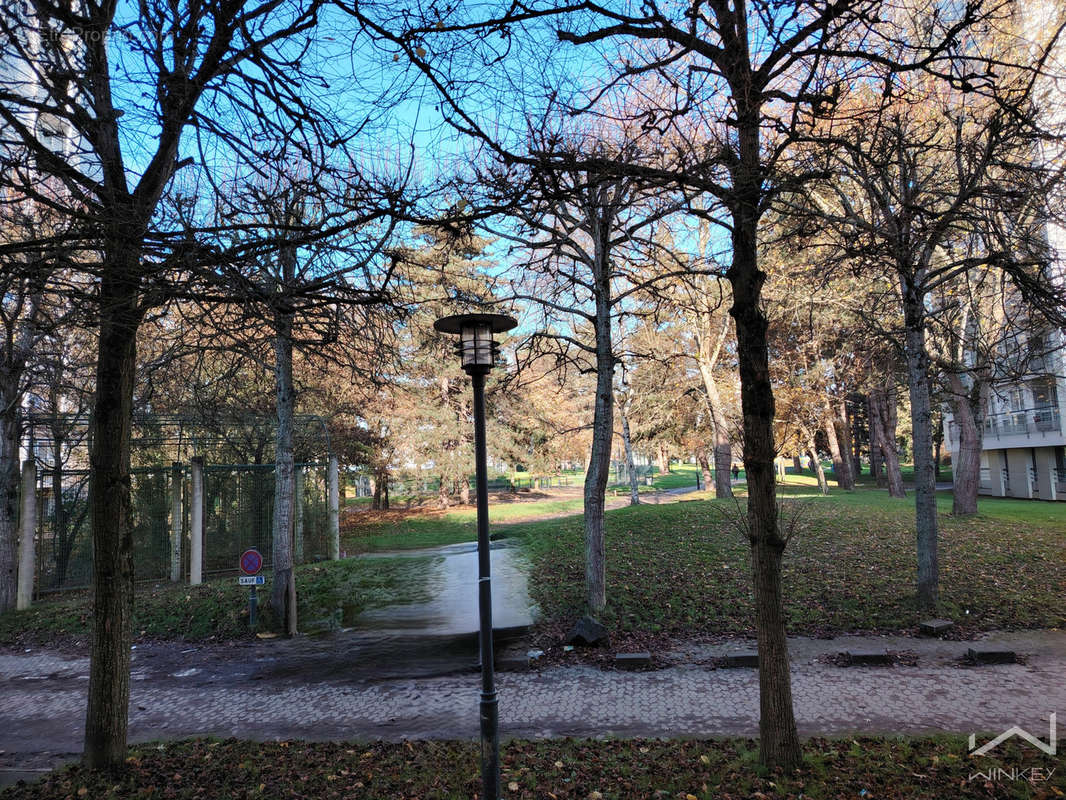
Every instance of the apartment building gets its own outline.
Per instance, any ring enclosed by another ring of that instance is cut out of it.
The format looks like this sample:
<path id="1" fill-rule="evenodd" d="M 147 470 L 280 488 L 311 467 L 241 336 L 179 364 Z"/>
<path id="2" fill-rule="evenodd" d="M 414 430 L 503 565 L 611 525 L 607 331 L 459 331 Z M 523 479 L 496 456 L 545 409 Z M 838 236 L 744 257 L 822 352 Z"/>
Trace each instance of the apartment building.
<path id="1" fill-rule="evenodd" d="M 1055 331 L 1055 341 L 1034 343 L 1046 354 L 1031 358 L 1027 376 L 1016 382 L 998 387 L 992 392 L 984 423 L 979 492 L 990 496 L 1066 501 L 1066 430 L 1063 425 L 1066 420 L 1066 384 L 1062 370 L 1066 346 L 1061 331 Z M 945 428 L 945 442 L 957 459 L 958 450 L 957 430 L 948 417 Z"/>

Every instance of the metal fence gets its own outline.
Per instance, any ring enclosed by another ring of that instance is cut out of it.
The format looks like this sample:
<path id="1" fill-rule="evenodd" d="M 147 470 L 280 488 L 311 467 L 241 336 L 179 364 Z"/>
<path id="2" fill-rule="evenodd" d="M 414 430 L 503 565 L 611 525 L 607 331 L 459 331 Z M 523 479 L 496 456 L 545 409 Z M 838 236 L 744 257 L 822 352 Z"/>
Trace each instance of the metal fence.
<path id="1" fill-rule="evenodd" d="M 203 571 L 206 576 L 236 572 L 240 553 L 253 546 L 262 553 L 265 567 L 272 564 L 272 530 L 274 499 L 274 465 L 204 465 L 203 470 Z M 46 470 L 39 476 L 36 581 L 38 594 L 84 588 L 91 584 L 92 556 L 88 515 L 88 471 L 72 470 L 58 474 Z M 131 516 L 135 580 L 141 581 L 169 581 L 172 571 L 172 504 L 175 490 L 181 492 L 180 576 L 188 577 L 192 502 L 190 466 L 179 466 L 176 486 L 173 467 L 134 468 L 131 472 Z M 307 463 L 297 465 L 297 495 L 294 537 L 296 562 L 328 559 L 330 539 L 327 464 Z"/>

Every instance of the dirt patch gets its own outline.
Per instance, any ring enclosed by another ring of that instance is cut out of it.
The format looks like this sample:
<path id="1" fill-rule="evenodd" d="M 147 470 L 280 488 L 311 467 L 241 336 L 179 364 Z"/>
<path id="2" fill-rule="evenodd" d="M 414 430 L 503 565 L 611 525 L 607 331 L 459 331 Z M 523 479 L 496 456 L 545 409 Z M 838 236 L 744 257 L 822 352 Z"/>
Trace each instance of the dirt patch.
<path id="1" fill-rule="evenodd" d="M 598 647 L 565 646 L 564 641 L 567 630 L 561 624 L 552 622 L 539 626 L 529 637 L 530 649 L 543 653 L 532 661 L 533 669 L 544 669 L 555 666 L 594 666 L 601 669 L 610 670 L 616 669 L 615 655 L 619 653 L 647 652 L 651 653 L 651 666 L 640 668 L 640 671 L 661 669 L 671 666 L 673 662 L 665 655 L 671 647 L 671 638 L 665 635 L 640 632 L 610 633 L 609 645 Z"/>

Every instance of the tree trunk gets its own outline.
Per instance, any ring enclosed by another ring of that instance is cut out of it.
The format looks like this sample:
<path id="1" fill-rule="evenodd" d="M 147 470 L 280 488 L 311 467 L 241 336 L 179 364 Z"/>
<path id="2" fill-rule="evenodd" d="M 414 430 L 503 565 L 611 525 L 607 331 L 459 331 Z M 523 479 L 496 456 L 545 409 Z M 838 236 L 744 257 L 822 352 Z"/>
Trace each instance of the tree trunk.
<path id="1" fill-rule="evenodd" d="M 445 477 L 442 473 L 439 477 L 438 488 L 438 493 L 437 504 L 438 508 L 445 509 L 449 507 L 450 503 L 449 494 Z"/>
<path id="2" fill-rule="evenodd" d="M 869 396 L 871 442 L 876 440 L 879 452 L 884 462 L 885 479 L 890 496 L 898 498 L 906 497 L 896 445 L 896 436 L 897 418 L 895 397 L 890 391 L 883 389 L 872 390 Z"/>
<path id="3" fill-rule="evenodd" d="M 733 497 L 730 475 L 732 460 L 732 444 L 729 437 L 727 424 L 722 401 L 713 373 L 712 366 L 705 357 L 701 354 L 700 367 L 713 429 L 714 445 L 714 476 L 715 498 Z"/>
<path id="4" fill-rule="evenodd" d="M 701 448 L 696 455 L 699 469 L 702 473 L 703 479 L 703 487 L 705 491 L 710 488 L 713 479 L 711 467 L 706 449 Z"/>
<path id="5" fill-rule="evenodd" d="M 379 466 L 376 470 L 372 479 L 373 486 L 372 487 L 373 492 L 372 509 L 377 510 L 389 510 L 389 484 L 390 476 L 387 468 L 380 468 Z"/>
<path id="6" fill-rule="evenodd" d="M 980 397 L 981 390 L 978 385 L 973 393 L 967 392 L 959 375 L 950 374 L 953 416 L 958 430 L 959 445 L 958 458 L 952 465 L 954 484 L 953 514 L 960 516 L 976 514 L 980 480 L 980 456 L 983 444 L 982 425 L 978 418 L 980 414 L 980 401 L 976 414 L 971 396 Z"/>
<path id="7" fill-rule="evenodd" d="M 38 337 L 36 327 L 41 315 L 41 295 L 32 292 L 26 303 L 28 311 L 23 318 L 14 323 L 9 322 L 2 334 L 6 340 L 0 351 L 6 357 L 0 360 L 0 613 L 14 608 L 16 603 L 19 523 L 19 490 L 21 479 L 21 462 L 19 450 L 20 424 L 20 410 L 22 398 L 22 377 Z"/>
<path id="8" fill-rule="evenodd" d="M 471 501 L 470 483 L 468 478 L 464 474 L 458 481 L 458 492 L 461 504 L 466 505 L 470 505 Z"/>
<path id="9" fill-rule="evenodd" d="M 867 398 L 867 411 L 870 422 L 870 456 L 871 474 L 878 488 L 887 488 L 887 478 L 884 473 L 882 462 L 883 458 L 880 447 L 880 437 L 876 429 L 876 416 L 877 412 L 874 406 L 874 398 L 871 393 Z"/>
<path id="10" fill-rule="evenodd" d="M 775 454 L 773 427 L 775 405 L 768 363 L 767 321 L 759 295 L 766 276 L 758 267 L 757 239 L 761 186 L 758 111 L 741 108 L 736 115 L 740 163 L 734 167 L 733 228 L 732 232 L 733 260 L 727 272 L 734 298 L 730 312 L 735 322 L 743 424 L 744 462 L 748 485 L 747 530 L 751 543 L 758 650 L 760 691 L 760 763 L 770 768 L 794 769 L 802 760 L 793 707 L 787 644 L 781 593 L 781 564 L 785 543 L 779 532 L 773 462 Z"/>
<path id="11" fill-rule="evenodd" d="M 636 473 L 627 412 L 628 401 L 620 404 L 620 413 L 626 464 L 630 487 L 630 505 L 639 505 L 638 477 Z"/>
<path id="12" fill-rule="evenodd" d="M 923 296 L 914 286 L 905 284 L 903 300 L 905 329 L 905 349 L 910 392 L 916 508 L 916 534 L 918 571 L 917 582 L 918 604 L 923 613 L 935 611 L 939 587 L 937 515 L 935 497 L 935 480 L 932 461 L 931 400 L 928 376 L 929 361 L 925 346 L 925 325 Z"/>
<path id="13" fill-rule="evenodd" d="M 14 609 L 16 601 L 20 471 L 19 466 L 18 380 L 13 381 L 5 373 L 0 391 L 0 613 Z"/>
<path id="14" fill-rule="evenodd" d="M 833 418 L 843 465 L 847 475 L 846 479 L 849 489 L 855 489 L 858 476 L 854 461 L 851 428 L 848 418 L 846 401 L 840 399 L 838 411 Z"/>
<path id="15" fill-rule="evenodd" d="M 598 224 L 594 233 L 595 253 L 594 283 L 595 291 L 596 391 L 590 459 L 584 487 L 584 508 L 586 547 L 586 583 L 588 611 L 595 617 L 602 613 L 606 604 L 606 580 L 604 515 L 605 493 L 608 479 L 613 431 L 613 378 L 615 362 L 611 339 L 608 227 L 603 219 L 597 219 Z"/>
<path id="16" fill-rule="evenodd" d="M 278 422 L 275 452 L 275 485 L 272 542 L 272 554 L 274 578 L 270 603 L 277 617 L 283 623 L 285 632 L 291 636 L 296 632 L 295 607 L 289 601 L 294 595 L 293 551 L 295 471 L 293 446 L 295 393 L 292 358 L 293 351 L 292 314 L 279 311 L 274 314 L 276 411 Z M 283 253 L 283 258 L 295 258 L 295 254 Z"/>
<path id="17" fill-rule="evenodd" d="M 943 415 L 939 414 L 933 432 L 934 454 L 934 475 L 935 481 L 941 480 L 942 448 L 944 437 Z"/>
<path id="18" fill-rule="evenodd" d="M 840 488 L 849 491 L 854 490 L 854 485 L 850 478 L 850 468 L 847 457 L 842 454 L 842 449 L 837 434 L 838 430 L 834 413 L 828 401 L 825 406 L 826 414 L 823 426 L 828 443 L 836 481 Z"/>
<path id="19" fill-rule="evenodd" d="M 816 448 L 812 439 L 808 444 L 808 450 L 817 478 L 820 493 L 827 496 L 830 493 L 827 479 L 823 468 L 817 454 Z"/>
<path id="20" fill-rule="evenodd" d="M 665 475 L 670 473 L 670 469 L 669 452 L 665 445 L 659 443 L 658 448 L 658 457 L 660 474 Z"/>
<path id="21" fill-rule="evenodd" d="M 799 453 L 794 453 L 792 457 L 794 472 L 797 475 L 801 475 L 803 471 L 802 466 L 801 458 Z"/>
<path id="22" fill-rule="evenodd" d="M 862 430 L 860 417 L 850 412 L 852 407 L 845 401 L 841 402 L 841 412 L 843 416 L 851 445 L 852 459 L 852 477 L 857 485 L 862 475 L 862 464 L 861 460 L 862 444 Z"/>
<path id="23" fill-rule="evenodd" d="M 136 335 L 142 317 L 138 304 L 138 268 L 140 252 L 120 252 L 105 261 L 105 270 L 99 285 L 99 332 L 95 398 L 91 426 L 90 516 L 93 547 L 93 605 L 88 698 L 85 728 L 84 760 L 88 768 L 117 770 L 125 763 L 130 685 L 130 651 L 134 580 L 130 484 L 130 433 L 136 363 Z"/>
<path id="24" fill-rule="evenodd" d="M 814 436 L 812 432 L 806 425 L 802 425 L 800 431 L 809 457 L 811 461 L 812 469 L 817 477 L 819 489 L 822 495 L 829 495 L 829 488 L 825 473 L 818 455 Z"/>

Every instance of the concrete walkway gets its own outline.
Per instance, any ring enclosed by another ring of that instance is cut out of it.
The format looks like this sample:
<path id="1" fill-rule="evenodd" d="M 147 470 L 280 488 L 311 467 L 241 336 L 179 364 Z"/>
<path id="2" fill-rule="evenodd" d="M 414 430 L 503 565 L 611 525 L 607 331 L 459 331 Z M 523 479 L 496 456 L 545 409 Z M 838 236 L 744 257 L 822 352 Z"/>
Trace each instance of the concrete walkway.
<path id="1" fill-rule="evenodd" d="M 478 676 L 471 671 L 471 651 L 460 648 L 450 661 L 440 643 L 427 645 L 422 673 L 377 660 L 371 639 L 340 635 L 321 642 L 272 640 L 225 647 L 196 648 L 167 645 L 141 646 L 134 652 L 130 728 L 131 742 L 205 734 L 259 739 L 470 738 L 477 737 Z M 968 732 L 1000 732 L 1015 724 L 1046 738 L 1050 712 L 1066 720 L 1066 632 L 999 634 L 987 641 L 1026 655 L 1025 664 L 967 667 L 957 661 L 973 643 L 882 637 L 843 637 L 833 640 L 791 640 L 793 694 L 801 734 Z M 673 666 L 645 673 L 602 671 L 581 665 L 499 675 L 501 729 L 508 736 L 656 736 L 757 735 L 758 723 L 758 681 L 755 669 L 714 669 L 709 662 L 716 656 L 751 643 L 729 641 L 708 645 L 687 645 L 667 654 Z M 81 749 L 89 659 L 50 651 L 0 652 L 0 785 L 77 756 Z M 908 652 L 914 666 L 839 667 L 826 658 L 846 649 L 885 649 Z"/>

